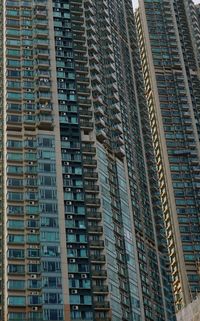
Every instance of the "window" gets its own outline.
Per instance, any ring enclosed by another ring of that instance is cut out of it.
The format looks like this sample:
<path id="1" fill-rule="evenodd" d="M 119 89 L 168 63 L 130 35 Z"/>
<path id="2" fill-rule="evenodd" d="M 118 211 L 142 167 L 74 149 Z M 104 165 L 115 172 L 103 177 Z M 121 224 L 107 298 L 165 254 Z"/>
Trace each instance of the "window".
<path id="1" fill-rule="evenodd" d="M 27 242 L 30 243 L 38 243 L 40 240 L 40 238 L 38 234 L 28 234 L 27 237 Z"/>
<path id="2" fill-rule="evenodd" d="M 27 256 L 33 258 L 41 257 L 40 256 L 40 251 L 37 249 L 28 249 L 27 252 Z"/>
<path id="3" fill-rule="evenodd" d="M 23 265 L 9 264 L 8 267 L 8 273 L 24 274 L 25 272 L 25 266 Z"/>
<path id="4" fill-rule="evenodd" d="M 44 309 L 44 320 L 52 320 L 54 321 L 57 320 L 55 321 L 59 320 L 63 320 L 63 310 L 59 309 Z"/>
<path id="5" fill-rule="evenodd" d="M 41 271 L 40 266 L 41 265 L 35 264 L 29 264 L 28 267 L 28 272 L 31 273 L 39 273 Z"/>
<path id="6" fill-rule="evenodd" d="M 9 280 L 8 283 L 8 289 L 18 290 L 22 290 L 25 289 L 25 281 L 23 280 Z"/>
<path id="7" fill-rule="evenodd" d="M 8 305 L 11 306 L 25 306 L 26 304 L 26 297 L 24 296 L 8 296 Z"/>
<path id="8" fill-rule="evenodd" d="M 42 240 L 45 240 L 49 242 L 54 242 L 58 240 L 59 240 L 59 234 L 56 232 L 42 232 Z"/>
<path id="9" fill-rule="evenodd" d="M 8 242 L 11 243 L 24 243 L 24 235 L 20 235 L 10 234 L 8 236 Z"/>
<path id="10" fill-rule="evenodd" d="M 22 249 L 12 249 L 8 250 L 8 258 L 13 259 L 23 259 L 24 257 L 24 250 Z"/>
<path id="11" fill-rule="evenodd" d="M 8 206 L 8 214 L 11 215 L 22 215 L 24 211 L 24 210 L 23 206 Z"/>
<path id="12" fill-rule="evenodd" d="M 28 280 L 28 287 L 32 289 L 37 289 L 41 288 L 42 285 L 40 280 Z"/>
<path id="13" fill-rule="evenodd" d="M 20 220 L 8 220 L 7 226 L 9 227 L 7 228 L 18 229 L 23 229 L 24 227 L 24 221 Z"/>
<path id="14" fill-rule="evenodd" d="M 26 316 L 26 314 L 21 312 L 12 312 L 8 314 L 8 317 L 9 321 L 20 321 L 25 320 Z"/>
<path id="15" fill-rule="evenodd" d="M 42 298 L 40 296 L 36 295 L 33 295 L 28 297 L 29 304 L 33 305 L 37 305 L 42 303 Z"/>

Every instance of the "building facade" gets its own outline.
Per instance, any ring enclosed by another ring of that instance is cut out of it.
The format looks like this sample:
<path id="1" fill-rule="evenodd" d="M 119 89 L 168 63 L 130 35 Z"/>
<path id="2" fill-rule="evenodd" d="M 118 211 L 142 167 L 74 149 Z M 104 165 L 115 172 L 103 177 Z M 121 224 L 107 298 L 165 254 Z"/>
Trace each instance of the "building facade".
<path id="1" fill-rule="evenodd" d="M 171 282 L 168 269 L 169 265 L 163 228 L 162 212 L 156 174 L 148 116 L 146 108 L 134 19 L 130 0 L 18 0 L 1 1 L 1 7 L 1 77 L 1 179 L 1 209 L 1 321 L 81 320 L 96 321 L 173 321 L 174 315 Z"/>
<path id="2" fill-rule="evenodd" d="M 177 315 L 177 321 L 195 321 L 200 319 L 200 304 L 199 296 L 196 296 L 198 297 L 194 300 L 188 305 L 180 311 Z"/>
<path id="3" fill-rule="evenodd" d="M 159 182 L 165 221 L 165 228 L 168 241 L 168 247 L 170 255 L 170 263 L 173 280 L 174 293 L 177 311 L 181 309 L 192 301 L 200 291 L 199 266 L 200 248 L 199 227 L 199 210 L 200 206 L 199 197 L 200 190 L 199 177 L 200 172 L 199 117 L 200 104 L 199 87 L 199 27 L 194 5 L 191 1 L 156 1 L 140 1 L 140 7 L 136 15 L 137 25 L 146 95 L 148 102 L 149 115 L 159 178 Z"/>

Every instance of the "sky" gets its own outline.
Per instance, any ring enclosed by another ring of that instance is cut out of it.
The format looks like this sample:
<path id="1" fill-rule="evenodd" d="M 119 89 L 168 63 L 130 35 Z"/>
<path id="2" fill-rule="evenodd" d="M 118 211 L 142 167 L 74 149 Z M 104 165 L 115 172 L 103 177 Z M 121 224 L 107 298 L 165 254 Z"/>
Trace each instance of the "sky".
<path id="1" fill-rule="evenodd" d="M 134 9 L 138 7 L 138 0 L 132 0 L 133 6 Z M 200 3 L 200 0 L 193 0 L 195 4 Z"/>

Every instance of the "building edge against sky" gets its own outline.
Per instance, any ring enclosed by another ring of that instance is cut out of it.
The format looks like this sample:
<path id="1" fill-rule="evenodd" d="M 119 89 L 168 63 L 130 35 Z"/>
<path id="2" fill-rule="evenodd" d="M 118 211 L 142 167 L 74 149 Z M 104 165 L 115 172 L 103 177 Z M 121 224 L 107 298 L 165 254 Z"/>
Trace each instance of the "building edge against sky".
<path id="1" fill-rule="evenodd" d="M 179 310 L 191 302 L 200 291 L 199 278 L 199 253 L 200 247 L 199 230 L 199 194 L 200 190 L 199 177 L 200 172 L 199 119 L 200 101 L 199 90 L 200 86 L 199 77 L 199 27 L 194 5 L 192 1 L 148 1 L 140 1 L 139 9 L 136 14 L 137 25 L 145 86 L 157 165 L 163 210 L 165 219 L 165 228 L 168 240 L 168 247 L 170 255 L 170 262 L 173 280 L 173 285 L 176 304 L 176 309 Z"/>
<path id="2" fill-rule="evenodd" d="M 166 244 L 163 232 L 163 222 L 147 111 L 145 101 L 134 19 L 130 0 L 86 0 L 56 1 L 41 0 L 21 1 L 1 1 L 1 81 L 2 100 L 1 105 L 2 190 L 1 243 L 2 262 L 1 267 L 2 284 L 1 305 L 1 321 L 61 320 L 115 321 L 146 320 L 172 321 L 174 317 L 173 301 Z"/>

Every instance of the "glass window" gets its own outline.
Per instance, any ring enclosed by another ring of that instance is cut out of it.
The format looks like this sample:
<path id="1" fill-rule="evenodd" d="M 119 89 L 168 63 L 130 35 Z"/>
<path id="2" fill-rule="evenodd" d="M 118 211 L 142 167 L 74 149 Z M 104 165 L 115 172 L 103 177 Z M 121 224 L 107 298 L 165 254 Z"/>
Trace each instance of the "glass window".
<path id="1" fill-rule="evenodd" d="M 8 250 L 8 258 L 13 259 L 23 259 L 24 257 L 24 250 L 22 249 L 12 249 Z"/>
<path id="2" fill-rule="evenodd" d="M 15 205 L 17 206 L 8 206 L 8 214 L 11 215 L 23 215 L 24 210 L 23 206 L 19 206 Z"/>
<path id="3" fill-rule="evenodd" d="M 8 315 L 8 317 L 9 321 L 13 320 L 14 321 L 20 321 L 25 320 L 26 316 L 26 313 L 20 312 L 10 312 Z"/>
<path id="4" fill-rule="evenodd" d="M 8 305 L 11 306 L 25 306 L 26 304 L 26 297 L 24 296 L 8 296 Z"/>
<path id="5" fill-rule="evenodd" d="M 7 228 L 18 229 L 24 228 L 24 221 L 20 220 L 8 220 L 7 226 L 9 227 Z"/>
<path id="6" fill-rule="evenodd" d="M 8 289 L 14 289 L 18 290 L 25 289 L 25 281 L 23 280 L 9 280 L 8 283 Z"/>
<path id="7" fill-rule="evenodd" d="M 8 266 L 8 273 L 24 274 L 25 272 L 25 267 L 24 265 L 10 264 Z"/>
<path id="8" fill-rule="evenodd" d="M 20 235 L 10 234 L 8 236 L 8 242 L 11 243 L 24 243 L 24 235 Z"/>

